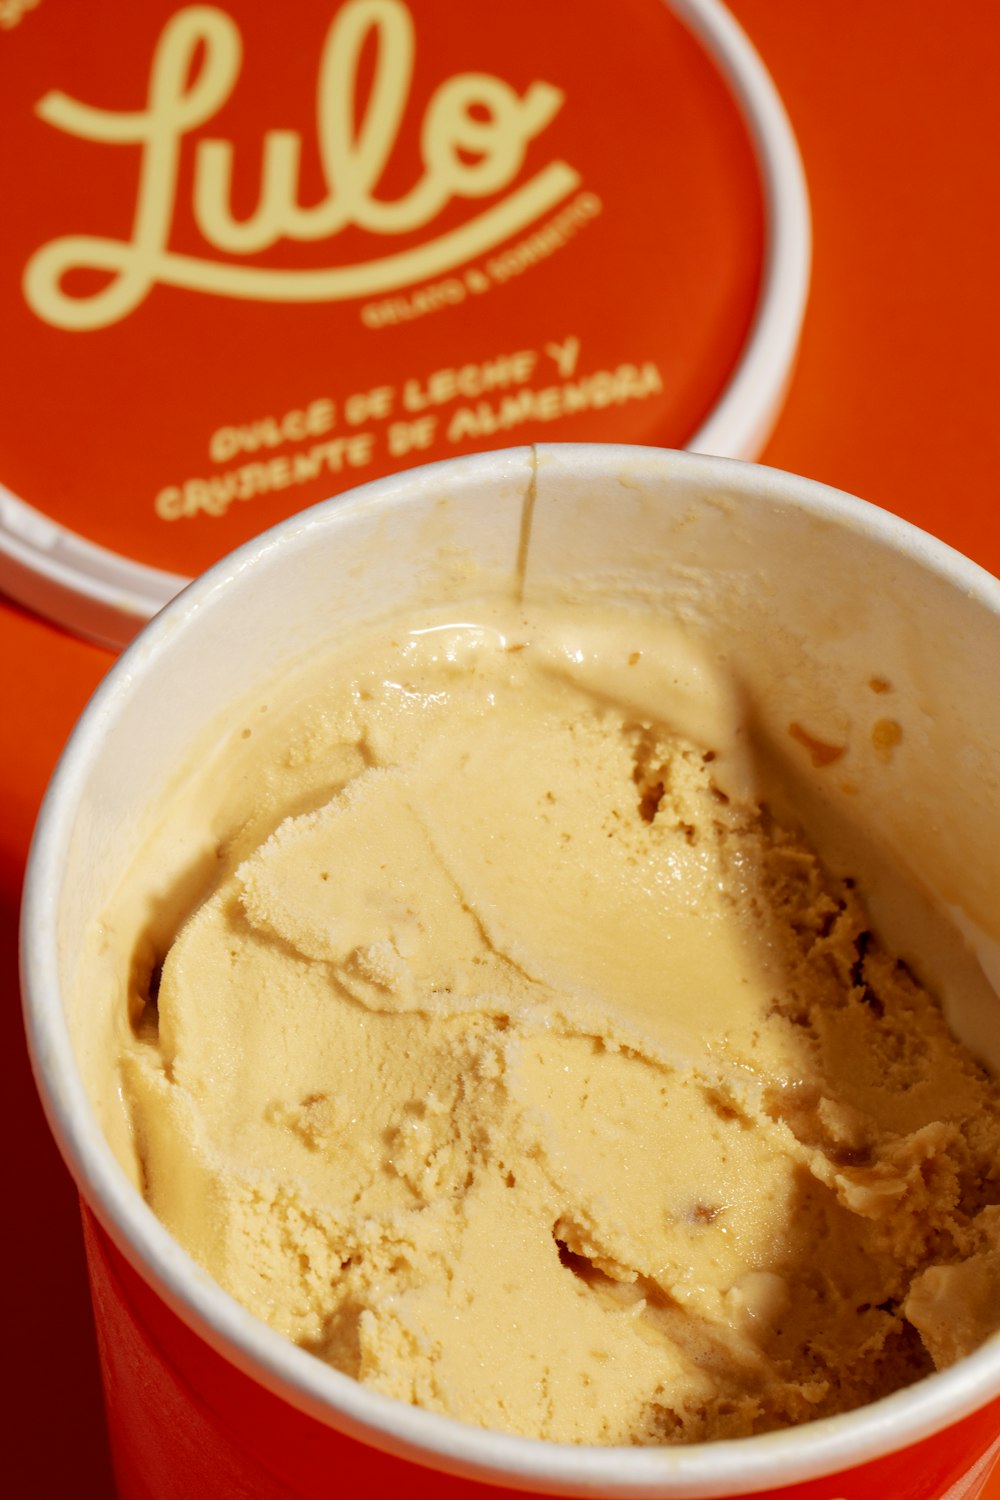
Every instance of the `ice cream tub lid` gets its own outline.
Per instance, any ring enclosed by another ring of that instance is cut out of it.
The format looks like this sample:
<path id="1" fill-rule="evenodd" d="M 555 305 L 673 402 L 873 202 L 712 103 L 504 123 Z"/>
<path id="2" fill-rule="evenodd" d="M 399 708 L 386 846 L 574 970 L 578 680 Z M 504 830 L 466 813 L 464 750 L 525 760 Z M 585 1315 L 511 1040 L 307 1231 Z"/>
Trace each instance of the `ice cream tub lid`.
<path id="1" fill-rule="evenodd" d="M 294 13 L 237 0 L 216 6 L 164 0 L 17 0 L 0 13 L 0 122 L 13 148 L 0 160 L 0 196 L 14 206 L 0 250 L 0 302 L 8 379 L 0 416 L 0 588 L 67 627 L 119 647 L 191 577 L 273 522 L 362 480 L 437 458 L 537 439 L 651 443 L 743 457 L 756 456 L 779 410 L 801 327 L 809 276 L 809 212 L 802 168 L 786 113 L 760 58 L 719 0 L 578 0 L 571 10 L 552 0 L 469 10 L 446 0 L 303 0 Z"/>

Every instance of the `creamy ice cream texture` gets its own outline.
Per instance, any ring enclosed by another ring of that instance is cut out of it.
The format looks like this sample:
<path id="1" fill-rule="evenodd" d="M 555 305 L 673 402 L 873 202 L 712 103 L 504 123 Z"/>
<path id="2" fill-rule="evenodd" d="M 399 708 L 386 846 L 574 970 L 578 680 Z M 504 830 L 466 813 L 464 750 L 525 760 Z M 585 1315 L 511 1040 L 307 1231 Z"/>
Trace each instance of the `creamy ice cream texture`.
<path id="1" fill-rule="evenodd" d="M 250 705 L 218 755 L 184 783 L 162 827 L 203 819 L 210 850 L 183 887 L 188 915 L 176 932 L 158 905 L 108 911 L 102 946 L 132 942 L 130 1031 L 119 1062 L 145 1194 L 164 1222 L 223 1286 L 276 1330 L 378 1391 L 488 1427 L 569 1442 L 654 1443 L 745 1435 L 856 1407 L 957 1359 L 1000 1324 L 1000 1089 L 950 1033 L 937 1002 L 875 936 L 858 889 L 828 873 L 804 838 L 759 802 L 744 706 L 718 655 L 644 613 L 496 602 L 394 623 L 340 651 L 304 687 Z"/>

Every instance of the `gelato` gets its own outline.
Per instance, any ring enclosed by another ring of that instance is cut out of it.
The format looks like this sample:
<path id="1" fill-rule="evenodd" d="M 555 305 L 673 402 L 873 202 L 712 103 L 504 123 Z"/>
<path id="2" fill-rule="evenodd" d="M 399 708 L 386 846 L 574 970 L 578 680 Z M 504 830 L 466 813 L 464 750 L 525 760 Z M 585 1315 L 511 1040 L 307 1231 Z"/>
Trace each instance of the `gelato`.
<path id="1" fill-rule="evenodd" d="M 124 895 L 103 926 L 105 949 L 130 941 L 130 1026 L 119 1063 L 143 1188 L 154 1210 L 204 1267 L 252 1312 L 320 1358 L 388 1395 L 488 1427 L 566 1442 L 649 1444 L 747 1435 L 853 1408 L 909 1383 L 975 1347 L 1000 1321 L 1000 1088 L 951 1034 L 935 999 L 872 931 L 863 900 L 758 793 L 742 703 L 715 656 L 643 613 L 492 602 L 389 625 L 331 656 L 320 676 L 246 707 L 177 791 L 149 860 L 184 820 L 201 828 L 202 855 L 137 915 Z"/>

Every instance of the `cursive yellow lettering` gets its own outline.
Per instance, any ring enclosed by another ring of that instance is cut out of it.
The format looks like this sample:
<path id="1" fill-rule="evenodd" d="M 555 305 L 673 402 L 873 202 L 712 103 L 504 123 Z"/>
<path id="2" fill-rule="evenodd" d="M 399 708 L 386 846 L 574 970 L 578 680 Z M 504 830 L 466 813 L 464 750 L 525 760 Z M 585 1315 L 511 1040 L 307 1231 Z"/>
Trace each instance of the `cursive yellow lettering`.
<path id="1" fill-rule="evenodd" d="M 397 0 L 351 0 L 343 9 L 328 33 L 320 68 L 317 104 L 317 123 L 324 170 L 332 196 L 326 210 L 336 230 L 346 221 L 370 230 L 390 232 L 369 220 L 372 191 L 379 181 L 396 142 L 411 86 L 415 46 L 413 21 L 408 9 Z M 376 63 L 365 113 L 356 127 L 357 77 L 362 49 L 371 31 L 376 35 Z"/>
<path id="2" fill-rule="evenodd" d="M 147 111 L 119 113 L 92 108 L 56 91 L 43 96 L 36 109 L 43 120 L 70 134 L 104 144 L 142 144 L 143 155 L 132 235 L 128 242 L 78 234 L 50 242 L 32 257 L 25 271 L 24 292 L 31 307 L 47 321 L 70 330 L 103 327 L 127 315 L 142 302 L 157 279 L 172 221 L 181 137 L 214 114 L 231 91 L 241 64 L 241 39 L 235 23 L 221 11 L 208 6 L 191 6 L 177 13 L 165 26 L 153 58 Z M 79 268 L 110 272 L 114 278 L 105 288 L 84 297 L 67 296 L 60 284 L 68 271 Z M 188 86 L 189 71 L 199 45 L 205 46 L 204 58 L 197 78 Z"/>
<path id="3" fill-rule="evenodd" d="M 440 83 L 428 103 L 420 133 L 422 173 L 410 189 L 392 201 L 376 195 L 398 139 L 411 89 L 415 50 L 414 23 L 404 0 L 346 0 L 330 25 L 320 60 L 316 101 L 316 126 L 327 191 L 324 200 L 305 208 L 299 201 L 302 138 L 296 130 L 270 130 L 262 140 L 260 190 L 253 213 L 238 221 L 231 210 L 236 151 L 231 141 L 205 137 L 194 148 L 193 212 L 205 242 L 228 256 L 260 253 L 284 238 L 305 243 L 333 237 L 349 226 L 377 235 L 407 234 L 426 226 L 455 198 L 478 199 L 508 190 L 524 164 L 528 143 L 547 126 L 564 102 L 560 89 L 536 80 L 522 96 L 503 80 L 481 73 L 462 73 Z M 245 266 L 170 251 L 182 139 L 216 114 L 235 88 L 242 61 L 242 36 L 230 16 L 210 5 L 191 5 L 175 13 L 161 34 L 152 60 L 146 110 L 119 113 L 90 106 L 55 91 L 44 96 L 35 108 L 44 121 L 77 138 L 107 145 L 140 145 L 142 151 L 131 239 L 69 234 L 40 247 L 25 266 L 25 299 L 40 318 L 60 328 L 83 330 L 106 327 L 133 312 L 157 283 L 224 297 L 280 302 L 315 302 L 370 297 L 443 275 L 530 224 L 579 185 L 579 173 L 557 160 L 467 223 L 409 249 L 359 263 L 299 271 Z M 111 274 L 112 281 L 97 291 L 72 295 L 62 288 L 66 274 L 80 268 Z M 362 51 L 374 44 L 374 74 L 359 112 L 358 81 Z M 203 53 L 196 77 L 190 77 L 199 48 Z"/>
<path id="4" fill-rule="evenodd" d="M 197 148 L 194 193 L 195 219 L 204 237 L 222 251 L 240 254 L 254 253 L 271 246 L 291 224 L 294 208 L 289 198 L 293 185 L 298 183 L 302 141 L 297 131 L 269 131 L 265 138 L 260 197 L 254 213 L 243 221 L 234 220 L 230 210 L 234 152 L 232 142 L 210 138 L 201 142 Z"/>

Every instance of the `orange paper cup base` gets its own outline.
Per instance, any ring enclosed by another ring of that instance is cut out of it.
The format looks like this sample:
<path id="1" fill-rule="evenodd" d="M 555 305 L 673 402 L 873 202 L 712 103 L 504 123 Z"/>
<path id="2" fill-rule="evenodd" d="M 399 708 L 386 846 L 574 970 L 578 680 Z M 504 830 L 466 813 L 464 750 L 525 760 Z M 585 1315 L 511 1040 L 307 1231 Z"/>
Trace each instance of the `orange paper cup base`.
<path id="1" fill-rule="evenodd" d="M 122 1500 L 188 1500 L 197 1495 L 238 1495 L 243 1500 L 308 1500 L 332 1494 L 406 1493 L 410 1500 L 457 1500 L 461 1497 L 499 1497 L 511 1491 L 425 1469 L 364 1445 L 294 1409 L 230 1364 L 187 1328 L 125 1261 L 84 1205 L 82 1214 L 115 1468 Z M 1000 1401 L 995 1402 L 917 1445 L 843 1473 L 765 1493 L 783 1500 L 977 1500 L 1000 1454 Z"/>

